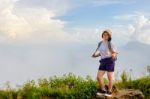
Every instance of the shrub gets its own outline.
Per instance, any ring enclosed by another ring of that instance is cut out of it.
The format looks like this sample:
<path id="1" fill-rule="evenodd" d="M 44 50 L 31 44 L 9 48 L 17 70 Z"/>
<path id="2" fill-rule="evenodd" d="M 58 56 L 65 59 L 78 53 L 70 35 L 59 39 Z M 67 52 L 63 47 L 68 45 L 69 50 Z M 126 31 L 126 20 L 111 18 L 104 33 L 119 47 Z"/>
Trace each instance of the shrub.
<path id="1" fill-rule="evenodd" d="M 1 90 L 0 93 L 0 99 L 92 99 L 95 93 L 98 86 L 97 83 L 98 85 L 97 81 L 93 80 L 90 76 L 88 76 L 85 78 L 80 77 L 70 73 L 71 74 L 65 75 L 64 75 L 61 77 L 56 77 L 58 76 L 51 77 L 48 79 L 39 79 L 37 82 L 33 80 L 31 81 L 26 82 L 20 89 L 16 90 L 11 89 L 9 90 Z M 118 88 L 129 88 L 138 89 L 142 91 L 146 97 L 148 99 L 150 98 L 150 78 L 148 77 L 146 77 L 131 81 L 126 78 L 125 73 L 124 73 L 122 77 L 123 78 L 122 81 L 115 84 Z"/>

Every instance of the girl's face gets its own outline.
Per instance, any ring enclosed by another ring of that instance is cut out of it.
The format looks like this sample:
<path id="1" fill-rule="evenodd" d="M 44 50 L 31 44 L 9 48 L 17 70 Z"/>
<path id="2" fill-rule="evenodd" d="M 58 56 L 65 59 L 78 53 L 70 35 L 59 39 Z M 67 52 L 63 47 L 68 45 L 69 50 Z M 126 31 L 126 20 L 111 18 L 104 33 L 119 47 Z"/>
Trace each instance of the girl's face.
<path id="1" fill-rule="evenodd" d="M 102 36 L 103 40 L 108 41 L 109 38 L 109 34 L 105 32 L 105 34 L 104 32 Z"/>

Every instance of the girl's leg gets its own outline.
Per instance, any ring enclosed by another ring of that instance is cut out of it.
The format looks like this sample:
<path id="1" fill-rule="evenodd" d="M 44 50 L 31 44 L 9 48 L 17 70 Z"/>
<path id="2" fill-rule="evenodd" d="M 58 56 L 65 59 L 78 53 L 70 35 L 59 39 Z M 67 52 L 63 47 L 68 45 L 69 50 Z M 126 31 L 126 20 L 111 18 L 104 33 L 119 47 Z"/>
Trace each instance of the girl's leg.
<path id="1" fill-rule="evenodd" d="M 99 70 L 97 74 L 97 78 L 99 85 L 99 86 L 103 91 L 105 88 L 103 79 L 103 75 L 105 74 L 105 71 Z"/>
<path id="2" fill-rule="evenodd" d="M 113 72 L 107 72 L 108 79 L 109 81 L 108 90 L 111 91 L 112 91 L 113 81 Z"/>

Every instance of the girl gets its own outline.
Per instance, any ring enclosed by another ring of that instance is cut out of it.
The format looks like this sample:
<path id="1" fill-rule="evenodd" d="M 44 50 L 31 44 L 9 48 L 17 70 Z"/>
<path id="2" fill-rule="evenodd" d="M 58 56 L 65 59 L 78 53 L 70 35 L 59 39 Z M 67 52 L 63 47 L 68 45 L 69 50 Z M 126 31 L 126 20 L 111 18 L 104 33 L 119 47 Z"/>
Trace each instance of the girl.
<path id="1" fill-rule="evenodd" d="M 106 96 L 111 96 L 112 92 L 113 80 L 113 74 L 114 70 L 115 62 L 117 55 L 117 54 L 116 50 L 114 46 L 111 42 L 112 37 L 111 36 L 112 32 L 109 30 L 105 30 L 104 32 L 103 30 L 102 37 L 103 40 L 98 44 L 98 48 L 97 49 L 92 56 L 94 58 L 101 56 L 100 64 L 97 75 L 97 79 L 99 84 L 100 89 L 98 90 L 96 94 L 98 95 L 102 95 L 102 94 Z M 105 73 L 106 72 L 107 72 L 107 76 L 109 81 L 108 90 L 105 89 L 105 86 L 103 80 L 103 76 Z"/>

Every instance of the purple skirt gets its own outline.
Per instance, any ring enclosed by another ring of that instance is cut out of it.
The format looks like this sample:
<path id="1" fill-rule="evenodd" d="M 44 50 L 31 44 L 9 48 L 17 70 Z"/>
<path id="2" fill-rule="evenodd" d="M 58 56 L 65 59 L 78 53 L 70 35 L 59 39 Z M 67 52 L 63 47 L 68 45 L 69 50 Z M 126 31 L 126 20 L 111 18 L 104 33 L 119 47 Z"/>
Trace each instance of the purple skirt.
<path id="1" fill-rule="evenodd" d="M 107 71 L 110 72 L 114 72 L 115 62 L 116 61 L 111 58 L 113 57 L 108 57 L 110 58 L 105 58 L 100 60 L 99 62 L 100 62 L 99 70 Z"/>

